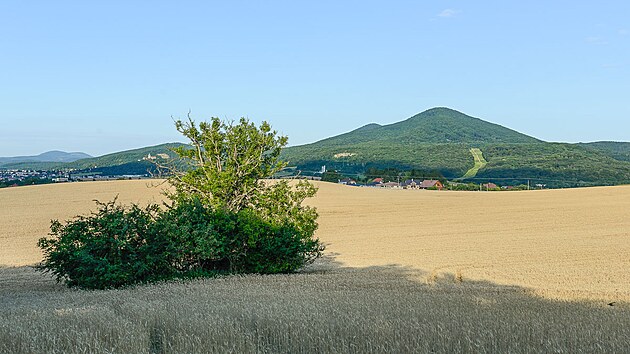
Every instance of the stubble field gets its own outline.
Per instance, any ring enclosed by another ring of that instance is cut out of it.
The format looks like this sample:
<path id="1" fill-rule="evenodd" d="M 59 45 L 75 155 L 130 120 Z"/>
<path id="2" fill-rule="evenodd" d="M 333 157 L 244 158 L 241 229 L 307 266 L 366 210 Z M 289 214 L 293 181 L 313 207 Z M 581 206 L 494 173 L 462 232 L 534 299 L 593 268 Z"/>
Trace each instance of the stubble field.
<path id="1" fill-rule="evenodd" d="M 28 268 L 42 257 L 34 243 L 46 233 L 51 219 L 66 219 L 94 208 L 93 198 L 106 201 L 117 195 L 122 203 L 160 201 L 160 188 L 148 188 L 146 181 L 115 181 L 38 186 L 0 190 L 0 298 L 0 352 L 454 352 L 617 352 L 630 350 L 630 198 L 630 186 L 523 192 L 455 192 L 384 190 L 350 187 L 322 183 L 317 197 L 308 202 L 320 211 L 320 226 L 317 235 L 327 246 L 327 258 L 298 275 L 230 277 L 183 283 L 169 283 L 123 290 L 96 292 L 69 290 Z"/>

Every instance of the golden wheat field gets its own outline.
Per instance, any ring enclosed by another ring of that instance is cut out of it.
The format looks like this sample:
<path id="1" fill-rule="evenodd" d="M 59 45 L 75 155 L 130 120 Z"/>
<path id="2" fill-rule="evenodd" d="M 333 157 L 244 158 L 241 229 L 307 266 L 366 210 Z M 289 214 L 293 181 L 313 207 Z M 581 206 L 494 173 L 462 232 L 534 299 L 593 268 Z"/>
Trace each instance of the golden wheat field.
<path id="1" fill-rule="evenodd" d="M 630 186 L 520 192 L 463 192 L 379 189 L 351 187 L 319 182 L 319 193 L 309 203 L 317 207 L 320 214 L 318 236 L 327 246 L 327 250 L 341 265 L 353 267 L 396 265 L 412 267 L 429 273 L 428 279 L 449 274 L 465 279 L 490 281 L 504 285 L 519 285 L 551 297 L 630 300 Z M 106 201 L 118 196 L 120 203 L 147 203 L 161 200 L 164 186 L 157 181 L 136 180 L 48 185 L 0 190 L 0 265 L 19 266 L 37 263 L 42 258 L 35 244 L 40 237 L 45 236 L 51 219 L 65 220 L 95 208 L 94 199 Z"/>
<path id="2" fill-rule="evenodd" d="M 541 294 L 556 297 L 567 298 L 630 299 L 630 186 L 514 192 L 463 192 L 408 190 L 384 190 L 321 184 L 318 196 L 312 203 L 320 210 L 321 220 L 318 236 L 329 245 L 328 250 L 337 255 L 337 260 L 345 265 L 358 267 L 396 264 L 421 269 L 434 275 L 456 274 L 468 279 L 491 281 L 502 285 L 516 285 L 534 289 Z"/>
<path id="3" fill-rule="evenodd" d="M 37 240 L 48 233 L 51 219 L 66 220 L 80 214 L 86 214 L 95 209 L 95 199 L 104 202 L 117 198 L 119 202 L 125 204 L 133 203 L 144 204 L 162 200 L 161 192 L 163 188 L 162 181 L 128 180 L 121 181 L 70 183 L 51 185 L 40 185 L 17 188 L 0 189 L 0 266 L 18 266 L 34 264 L 41 260 L 41 254 L 36 246 Z"/>
<path id="4" fill-rule="evenodd" d="M 162 200 L 160 181 L 116 181 L 77 183 L 0 189 L 0 353 L 82 353 L 86 352 L 133 353 L 426 353 L 520 353 L 543 352 L 565 353 L 630 352 L 630 204 L 630 186 L 518 192 L 463 192 L 371 189 L 320 183 L 318 196 L 308 201 L 320 212 L 318 236 L 327 246 L 326 257 L 300 274 L 263 276 L 252 275 L 164 283 L 118 290 L 88 291 L 69 289 L 28 267 L 41 259 L 35 242 L 47 233 L 50 219 L 67 219 L 95 208 L 94 199 L 106 201 L 118 195 L 122 204 L 156 202 Z"/>

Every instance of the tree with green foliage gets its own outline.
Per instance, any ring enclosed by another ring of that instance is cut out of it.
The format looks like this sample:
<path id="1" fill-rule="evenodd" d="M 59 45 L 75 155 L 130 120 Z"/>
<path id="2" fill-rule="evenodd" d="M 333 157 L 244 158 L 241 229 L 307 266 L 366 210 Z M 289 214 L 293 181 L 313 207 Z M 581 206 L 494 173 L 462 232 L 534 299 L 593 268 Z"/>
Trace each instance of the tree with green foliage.
<path id="1" fill-rule="evenodd" d="M 235 273 L 286 273 L 296 271 L 322 255 L 323 247 L 313 236 L 317 226 L 316 209 L 303 205 L 304 199 L 315 196 L 316 188 L 305 180 L 292 185 L 286 180 L 268 180 L 286 165 L 279 160 L 280 151 L 287 144 L 287 137 L 278 136 L 265 121 L 258 127 L 244 118 L 237 124 L 223 122 L 216 118 L 198 125 L 190 118 L 186 122 L 176 121 L 176 128 L 190 140 L 190 146 L 174 148 L 181 160 L 170 166 L 169 180 L 175 191 L 167 194 L 172 202 L 162 207 L 151 205 L 144 209 L 134 205 L 128 207 L 117 205 L 115 201 L 99 204 L 99 211 L 86 216 L 79 216 L 63 224 L 58 221 L 52 222 L 50 238 L 40 238 L 39 245 L 44 253 L 44 261 L 39 265 L 39 270 L 51 272 L 59 281 L 64 281 L 70 286 L 98 289 L 110 288 L 162 280 Z"/>
<path id="2" fill-rule="evenodd" d="M 325 171 L 322 175 L 322 181 L 329 182 L 337 183 L 341 180 L 345 178 L 346 177 L 335 170 L 328 170 L 330 171 Z"/>
<path id="3" fill-rule="evenodd" d="M 223 122 L 215 117 L 209 122 L 202 122 L 198 125 L 190 118 L 186 121 L 176 120 L 176 129 L 190 140 L 192 148 L 181 146 L 173 150 L 186 162 L 187 168 L 171 168 L 170 182 L 175 188 L 175 192 L 170 195 L 171 199 L 178 201 L 185 199 L 198 198 L 213 209 L 236 213 L 246 209 L 256 214 L 263 219 L 276 224 L 288 223 L 310 234 L 315 231 L 317 214 L 314 208 L 302 205 L 304 199 L 315 196 L 317 189 L 306 180 L 300 180 L 293 188 L 287 180 L 270 181 L 273 175 L 286 167 L 286 163 L 279 160 L 281 150 L 289 140 L 284 136 L 279 136 L 266 121 L 258 127 L 243 117 L 238 124 Z"/>
<path id="4" fill-rule="evenodd" d="M 281 149 L 287 144 L 287 138 L 282 136 L 278 138 L 267 122 L 263 122 L 259 128 L 244 118 L 236 125 L 220 121 L 217 117 L 208 122 L 202 122 L 197 126 L 193 120 L 188 117 L 188 121 L 175 121 L 177 130 L 190 140 L 193 149 L 181 146 L 173 150 L 190 165 L 184 171 L 176 169 L 169 180 L 176 189 L 175 199 L 182 198 L 199 197 L 215 208 L 221 208 L 236 212 L 251 206 L 269 187 L 262 180 L 281 170 L 286 165 L 278 160 Z"/>

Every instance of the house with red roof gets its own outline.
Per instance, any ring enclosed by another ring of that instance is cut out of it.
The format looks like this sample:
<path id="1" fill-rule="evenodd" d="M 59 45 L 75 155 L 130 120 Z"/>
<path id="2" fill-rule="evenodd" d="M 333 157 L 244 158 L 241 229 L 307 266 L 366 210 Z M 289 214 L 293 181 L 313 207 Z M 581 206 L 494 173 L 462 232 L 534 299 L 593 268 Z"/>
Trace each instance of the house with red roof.
<path id="1" fill-rule="evenodd" d="M 496 184 L 492 183 L 487 183 L 482 185 L 484 189 L 485 188 L 487 190 L 494 189 L 492 190 L 499 188 Z"/>

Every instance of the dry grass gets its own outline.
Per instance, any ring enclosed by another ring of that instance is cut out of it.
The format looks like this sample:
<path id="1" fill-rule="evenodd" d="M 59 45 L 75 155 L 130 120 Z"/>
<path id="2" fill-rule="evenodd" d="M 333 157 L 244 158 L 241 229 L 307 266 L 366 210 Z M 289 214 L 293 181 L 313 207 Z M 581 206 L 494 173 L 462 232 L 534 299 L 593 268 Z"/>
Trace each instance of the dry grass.
<path id="1" fill-rule="evenodd" d="M 229 277 L 182 283 L 171 283 L 114 291 L 72 291 L 26 269 L 0 269 L 0 279 L 12 279 L 27 286 L 0 285 L 0 353 L 286 353 L 519 353 L 550 352 L 561 353 L 628 352 L 630 345 L 630 309 L 626 306 L 603 306 L 596 303 L 555 301 L 532 296 L 526 290 L 481 282 L 454 283 L 453 279 L 441 278 L 430 286 L 414 280 L 425 275 L 415 269 L 399 267 L 340 268 L 327 266 L 308 273 L 294 275 Z"/>
<path id="2" fill-rule="evenodd" d="M 567 299 L 630 300 L 630 186 L 559 190 L 512 192 L 467 192 L 384 190 L 320 184 L 320 191 L 312 204 L 318 207 L 321 215 L 319 237 L 328 244 L 328 251 L 336 255 L 336 260 L 345 266 L 358 267 L 398 264 L 440 274 L 454 274 L 459 270 L 467 279 L 491 281 L 502 285 L 516 285 L 534 289 L 543 296 Z"/>
<path id="3" fill-rule="evenodd" d="M 318 208 L 321 215 L 318 237 L 328 245 L 328 251 L 344 266 L 357 267 L 395 265 L 407 266 L 439 274 L 454 274 L 458 271 L 471 280 L 480 280 L 535 289 L 541 295 L 566 299 L 630 300 L 630 213 L 630 186 L 522 192 L 464 192 L 385 190 L 320 183 L 318 196 L 310 202 Z M 118 195 L 121 202 L 147 203 L 161 200 L 160 188 L 147 188 L 148 181 L 114 181 L 52 185 L 0 189 L 0 265 L 19 266 L 37 263 L 42 258 L 35 242 L 47 234 L 50 219 L 66 219 L 94 208 L 93 199 L 109 200 Z"/>
<path id="4" fill-rule="evenodd" d="M 92 292 L 69 290 L 26 267 L 0 269 L 0 353 L 79 352 L 289 352 L 293 353 L 326 352 L 630 352 L 630 207 L 630 186 L 565 190 L 499 193 L 378 190 L 321 184 L 318 196 L 309 202 L 318 207 L 321 215 L 318 235 L 327 245 L 334 263 L 321 262 L 307 273 L 288 276 L 247 276 L 158 285 L 125 290 Z M 109 200 L 119 193 L 121 202 L 144 202 L 161 200 L 159 189 L 146 188 L 146 182 L 128 181 L 28 187 L 0 190 L 0 264 L 19 266 L 35 263 L 41 257 L 34 242 L 47 233 L 50 218 L 66 219 L 95 207 L 91 199 Z"/>
<path id="5" fill-rule="evenodd" d="M 131 180 L 122 181 L 67 183 L 51 185 L 42 185 L 0 189 L 0 266 L 17 266 L 34 264 L 41 260 L 42 255 L 36 245 L 38 239 L 48 234 L 51 219 L 66 220 L 80 214 L 87 214 L 91 210 L 95 210 L 95 199 L 103 202 L 111 200 L 117 196 L 119 201 L 126 204 L 131 203 L 145 204 L 162 200 L 161 190 L 162 186 L 156 187 L 162 181 Z"/>

